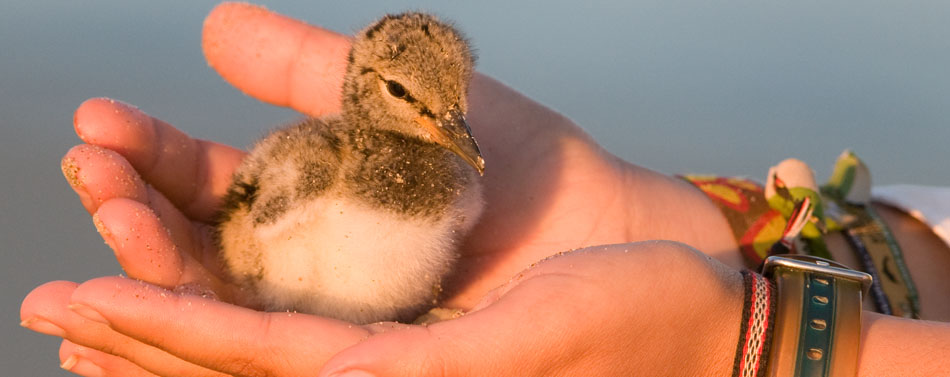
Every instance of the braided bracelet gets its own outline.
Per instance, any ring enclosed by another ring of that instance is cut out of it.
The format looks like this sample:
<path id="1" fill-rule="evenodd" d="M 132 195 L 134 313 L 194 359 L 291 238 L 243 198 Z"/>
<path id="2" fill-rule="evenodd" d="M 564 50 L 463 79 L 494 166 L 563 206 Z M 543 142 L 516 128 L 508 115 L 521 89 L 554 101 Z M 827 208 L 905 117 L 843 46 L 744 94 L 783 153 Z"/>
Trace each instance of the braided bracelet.
<path id="1" fill-rule="evenodd" d="M 776 293 L 773 284 L 761 275 L 748 270 L 743 270 L 744 297 L 739 342 L 737 346 L 732 377 L 762 377 L 766 375 L 769 352 L 774 325 L 776 306 Z"/>

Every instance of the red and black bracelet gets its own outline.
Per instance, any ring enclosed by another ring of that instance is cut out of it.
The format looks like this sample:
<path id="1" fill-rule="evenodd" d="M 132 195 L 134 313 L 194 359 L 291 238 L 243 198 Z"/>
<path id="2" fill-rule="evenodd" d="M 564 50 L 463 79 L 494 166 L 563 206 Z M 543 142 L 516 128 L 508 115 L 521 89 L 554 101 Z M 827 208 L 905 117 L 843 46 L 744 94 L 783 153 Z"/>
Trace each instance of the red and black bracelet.
<path id="1" fill-rule="evenodd" d="M 760 274 L 747 270 L 743 270 L 744 297 L 739 342 L 737 346 L 732 377 L 765 377 L 769 355 L 769 349 L 774 328 L 776 305 L 776 292 L 772 283 Z"/>

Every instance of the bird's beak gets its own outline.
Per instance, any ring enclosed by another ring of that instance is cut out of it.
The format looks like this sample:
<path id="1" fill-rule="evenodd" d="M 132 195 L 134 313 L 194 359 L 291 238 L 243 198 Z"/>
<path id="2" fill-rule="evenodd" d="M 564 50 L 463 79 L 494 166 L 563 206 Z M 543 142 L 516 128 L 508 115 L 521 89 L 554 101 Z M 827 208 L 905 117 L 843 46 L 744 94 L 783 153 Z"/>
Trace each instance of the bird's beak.
<path id="1" fill-rule="evenodd" d="M 416 119 L 417 123 L 423 126 L 430 134 L 433 138 L 435 142 L 452 151 L 477 170 L 480 175 L 483 175 L 485 163 L 477 144 L 467 124 L 461 111 L 454 109 L 449 111 L 440 119 L 436 121 L 429 117 L 422 116 Z"/>

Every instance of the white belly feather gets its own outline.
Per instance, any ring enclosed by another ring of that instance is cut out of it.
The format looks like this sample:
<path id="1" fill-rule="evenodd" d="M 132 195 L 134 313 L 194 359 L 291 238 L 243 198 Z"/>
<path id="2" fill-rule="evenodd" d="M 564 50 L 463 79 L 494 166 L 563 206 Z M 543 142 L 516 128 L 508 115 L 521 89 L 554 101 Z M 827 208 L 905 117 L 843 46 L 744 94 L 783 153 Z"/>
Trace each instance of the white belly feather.
<path id="1" fill-rule="evenodd" d="M 458 216 L 441 216 L 441 219 L 408 217 L 371 209 L 361 202 L 325 196 L 288 211 L 277 223 L 257 227 L 255 237 L 263 249 L 260 262 L 266 272 L 258 283 L 259 293 L 267 298 L 269 309 L 293 308 L 307 312 L 351 319 L 393 318 L 402 309 L 431 303 L 436 298 L 435 289 L 456 258 L 453 228 L 460 228 Z"/>

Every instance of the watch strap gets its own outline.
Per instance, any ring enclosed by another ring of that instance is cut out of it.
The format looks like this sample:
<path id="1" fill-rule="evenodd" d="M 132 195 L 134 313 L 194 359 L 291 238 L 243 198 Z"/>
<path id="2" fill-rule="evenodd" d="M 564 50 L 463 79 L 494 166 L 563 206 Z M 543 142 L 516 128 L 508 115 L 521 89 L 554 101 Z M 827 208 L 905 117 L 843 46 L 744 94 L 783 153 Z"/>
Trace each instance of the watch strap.
<path id="1" fill-rule="evenodd" d="M 796 255 L 768 257 L 763 272 L 775 282 L 778 291 L 776 323 L 769 363 L 769 376 L 856 376 L 861 329 L 862 296 L 870 284 L 871 277 L 867 274 L 847 269 L 837 263 L 813 257 Z"/>

